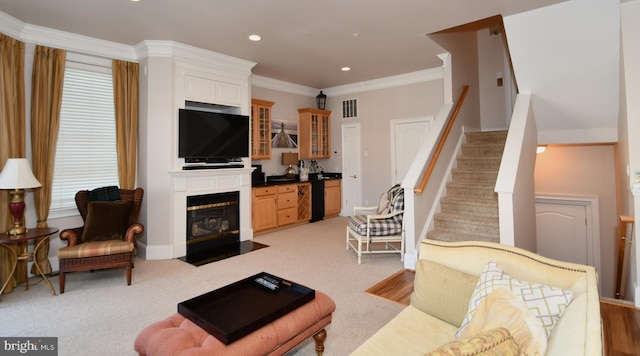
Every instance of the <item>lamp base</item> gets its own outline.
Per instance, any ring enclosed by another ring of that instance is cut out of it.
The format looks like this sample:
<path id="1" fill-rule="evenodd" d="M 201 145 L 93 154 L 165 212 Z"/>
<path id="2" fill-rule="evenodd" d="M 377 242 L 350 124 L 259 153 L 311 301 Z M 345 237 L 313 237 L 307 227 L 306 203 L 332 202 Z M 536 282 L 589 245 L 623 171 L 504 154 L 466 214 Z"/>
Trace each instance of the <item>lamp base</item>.
<path id="1" fill-rule="evenodd" d="M 290 179 L 295 179 L 296 173 L 295 168 L 292 168 L 294 167 L 290 165 L 287 169 L 286 167 L 284 174 L 285 178 Z"/>
<path id="2" fill-rule="evenodd" d="M 18 235 L 26 233 L 27 230 L 22 221 L 24 214 L 25 205 L 24 200 L 24 190 L 20 189 L 17 189 L 9 191 L 11 198 L 9 205 L 9 209 L 13 217 L 13 227 L 9 229 L 6 233 L 8 235 Z"/>
<path id="3" fill-rule="evenodd" d="M 25 234 L 27 231 L 26 227 L 22 226 L 18 226 L 20 227 L 13 227 L 9 229 L 6 233 L 9 236 L 13 236 L 18 235 Z"/>

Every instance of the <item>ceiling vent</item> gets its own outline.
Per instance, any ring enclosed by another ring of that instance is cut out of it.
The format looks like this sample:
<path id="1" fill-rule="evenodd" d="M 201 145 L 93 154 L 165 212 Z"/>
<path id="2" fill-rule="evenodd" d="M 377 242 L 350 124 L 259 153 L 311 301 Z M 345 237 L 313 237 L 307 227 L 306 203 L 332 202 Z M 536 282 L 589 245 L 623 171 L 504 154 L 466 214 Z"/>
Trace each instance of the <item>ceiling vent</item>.
<path id="1" fill-rule="evenodd" d="M 342 118 L 345 119 L 357 118 L 358 111 L 357 106 L 357 99 L 349 99 L 347 100 L 343 100 L 342 103 Z"/>

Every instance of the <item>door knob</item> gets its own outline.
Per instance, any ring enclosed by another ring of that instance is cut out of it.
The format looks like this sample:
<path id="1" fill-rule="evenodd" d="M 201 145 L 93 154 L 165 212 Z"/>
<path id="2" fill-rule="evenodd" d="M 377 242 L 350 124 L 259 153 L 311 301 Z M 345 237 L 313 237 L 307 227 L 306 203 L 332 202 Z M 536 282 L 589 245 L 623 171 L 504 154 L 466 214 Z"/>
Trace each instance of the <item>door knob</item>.
<path id="1" fill-rule="evenodd" d="M 355 175 L 353 175 L 350 177 L 355 179 L 358 177 Z"/>

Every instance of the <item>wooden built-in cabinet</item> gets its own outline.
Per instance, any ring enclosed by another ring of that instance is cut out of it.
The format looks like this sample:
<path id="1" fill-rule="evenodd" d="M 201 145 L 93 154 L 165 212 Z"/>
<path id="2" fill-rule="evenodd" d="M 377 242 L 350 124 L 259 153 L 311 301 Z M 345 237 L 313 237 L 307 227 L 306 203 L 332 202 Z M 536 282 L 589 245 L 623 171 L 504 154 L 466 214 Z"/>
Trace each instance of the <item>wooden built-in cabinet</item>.
<path id="1" fill-rule="evenodd" d="M 300 222 L 309 221 L 311 217 L 311 185 L 307 181 L 295 184 L 286 184 L 253 188 L 252 209 L 252 221 L 254 233 Z"/>
<path id="2" fill-rule="evenodd" d="M 330 119 L 331 111 L 311 108 L 298 109 L 299 115 L 299 154 L 301 159 L 312 159 L 331 158 L 330 143 Z"/>
<path id="3" fill-rule="evenodd" d="M 341 179 L 333 179 L 331 180 L 326 180 L 325 182 L 324 193 L 325 217 L 330 217 L 339 215 L 341 208 Z"/>
<path id="4" fill-rule="evenodd" d="M 298 223 L 308 222 L 311 218 L 312 208 L 312 199 L 311 184 L 307 182 L 294 183 L 253 188 L 252 209 L 252 222 L 254 232 L 259 232 Z M 332 179 L 325 181 L 324 193 L 325 207 L 324 217 L 330 217 L 337 216 L 341 210 L 341 179 Z"/>
<path id="5" fill-rule="evenodd" d="M 285 185 L 281 185 L 277 186 L 278 194 L 277 200 L 278 212 L 277 211 L 278 219 L 278 226 L 287 225 L 298 221 L 298 203 L 297 188 L 296 184 L 289 184 Z"/>
<path id="6" fill-rule="evenodd" d="M 252 99 L 251 112 L 252 133 L 251 136 L 251 158 L 256 160 L 269 159 L 271 158 L 271 109 L 275 102 L 257 99 Z"/>
<path id="7" fill-rule="evenodd" d="M 297 183 L 298 193 L 298 221 L 309 221 L 311 218 L 312 200 L 311 189 L 311 185 L 309 182 Z"/>
<path id="8" fill-rule="evenodd" d="M 274 228 L 278 226 L 277 203 L 277 186 L 269 186 L 267 187 L 261 187 L 253 188 L 252 209 L 252 224 L 254 231 L 259 231 Z"/>

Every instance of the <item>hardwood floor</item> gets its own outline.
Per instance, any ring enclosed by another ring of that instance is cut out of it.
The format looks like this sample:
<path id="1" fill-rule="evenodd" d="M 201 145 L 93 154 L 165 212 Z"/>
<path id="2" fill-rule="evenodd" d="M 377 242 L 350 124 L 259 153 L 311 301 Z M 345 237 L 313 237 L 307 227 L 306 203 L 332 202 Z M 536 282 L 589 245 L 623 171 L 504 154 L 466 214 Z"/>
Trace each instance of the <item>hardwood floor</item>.
<path id="1" fill-rule="evenodd" d="M 605 355 L 610 356 L 631 356 L 640 355 L 640 310 L 631 305 L 625 304 L 616 300 L 602 299 L 600 303 L 604 337 L 604 343 Z M 413 288 L 414 271 L 406 269 L 398 272 L 373 286 L 364 292 L 390 301 L 402 305 L 409 305 L 410 298 Z"/>
<path id="2" fill-rule="evenodd" d="M 364 292 L 390 301 L 399 304 L 407 306 L 410 302 L 410 296 L 413 291 L 414 271 L 406 269 L 398 272 L 373 286 Z"/>
<path id="3" fill-rule="evenodd" d="M 605 344 L 605 355 L 612 356 L 640 355 L 640 311 L 632 305 L 623 304 L 614 300 L 606 300 L 602 299 L 600 303 L 601 307 L 601 315 L 602 319 Z"/>

